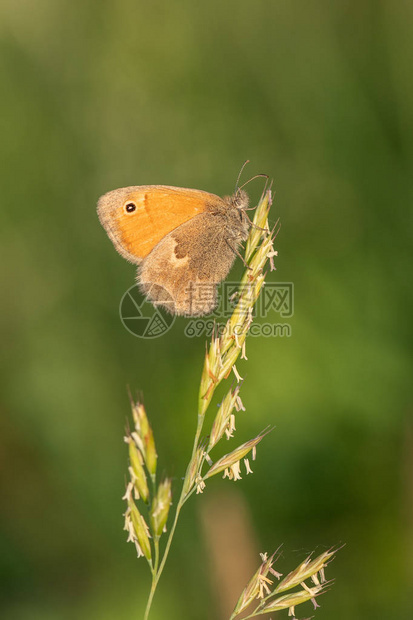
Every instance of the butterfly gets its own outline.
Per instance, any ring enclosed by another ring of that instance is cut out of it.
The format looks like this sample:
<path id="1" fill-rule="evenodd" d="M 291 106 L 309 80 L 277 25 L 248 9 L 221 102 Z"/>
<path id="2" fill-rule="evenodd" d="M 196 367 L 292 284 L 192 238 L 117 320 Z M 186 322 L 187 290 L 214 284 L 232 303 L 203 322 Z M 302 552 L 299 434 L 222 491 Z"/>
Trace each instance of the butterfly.
<path id="1" fill-rule="evenodd" d="M 247 239 L 251 222 L 246 212 L 249 202 L 247 193 L 238 187 L 233 195 L 222 198 L 214 194 L 200 190 L 162 185 L 142 185 L 125 187 L 108 192 L 99 199 L 97 208 L 100 221 L 116 249 L 127 260 L 138 265 L 137 280 L 142 293 L 156 306 L 160 305 L 175 315 L 200 316 L 211 313 L 217 304 L 217 286 L 227 275 L 239 251 L 240 244 Z"/>

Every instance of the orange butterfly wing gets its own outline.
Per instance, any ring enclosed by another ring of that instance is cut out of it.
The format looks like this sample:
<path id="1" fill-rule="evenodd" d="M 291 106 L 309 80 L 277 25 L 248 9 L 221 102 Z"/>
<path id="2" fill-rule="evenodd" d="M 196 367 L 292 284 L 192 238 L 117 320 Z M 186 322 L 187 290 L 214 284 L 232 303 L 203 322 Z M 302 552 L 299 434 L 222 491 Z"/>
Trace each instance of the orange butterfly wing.
<path id="1" fill-rule="evenodd" d="M 177 227 L 191 219 L 195 216 L 206 211 L 208 205 L 222 203 L 222 199 L 213 194 L 199 190 L 157 185 L 133 186 L 119 189 L 108 193 L 101 197 L 98 203 L 98 214 L 101 222 L 119 253 L 132 262 L 138 263 L 145 258 L 160 240 Z M 129 214 L 125 209 L 125 205 L 132 201 L 136 206 L 136 210 Z"/>

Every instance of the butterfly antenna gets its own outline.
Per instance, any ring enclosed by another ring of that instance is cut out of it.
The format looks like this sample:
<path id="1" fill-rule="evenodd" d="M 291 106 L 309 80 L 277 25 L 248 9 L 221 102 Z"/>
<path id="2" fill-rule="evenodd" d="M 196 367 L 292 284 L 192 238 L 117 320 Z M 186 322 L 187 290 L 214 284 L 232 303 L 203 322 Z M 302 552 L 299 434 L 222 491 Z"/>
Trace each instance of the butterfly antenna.
<path id="1" fill-rule="evenodd" d="M 250 164 L 250 160 L 247 159 L 243 164 L 238 175 L 235 188 L 235 194 L 238 190 L 239 188 L 238 184 L 239 185 L 240 178 L 245 167 L 249 162 Z"/>
<path id="2" fill-rule="evenodd" d="M 266 179 L 266 185 L 268 182 L 269 176 L 266 174 L 261 173 L 254 176 L 247 181 L 242 185 L 238 187 L 238 189 L 242 189 L 244 187 L 253 180 L 257 178 L 261 178 L 261 177 Z"/>

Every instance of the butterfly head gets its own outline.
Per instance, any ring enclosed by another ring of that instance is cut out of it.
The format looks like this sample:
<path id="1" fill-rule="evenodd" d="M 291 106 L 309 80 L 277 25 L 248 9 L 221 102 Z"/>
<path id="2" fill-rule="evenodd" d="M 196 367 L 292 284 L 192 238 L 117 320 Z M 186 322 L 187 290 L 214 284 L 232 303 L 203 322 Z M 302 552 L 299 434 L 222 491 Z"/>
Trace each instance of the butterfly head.
<path id="1" fill-rule="evenodd" d="M 225 197 L 224 200 L 227 206 L 226 219 L 227 217 L 227 226 L 233 236 L 243 240 L 247 239 L 250 226 L 250 221 L 246 212 L 249 205 L 249 198 L 247 194 L 244 190 L 239 189 L 231 196 Z"/>

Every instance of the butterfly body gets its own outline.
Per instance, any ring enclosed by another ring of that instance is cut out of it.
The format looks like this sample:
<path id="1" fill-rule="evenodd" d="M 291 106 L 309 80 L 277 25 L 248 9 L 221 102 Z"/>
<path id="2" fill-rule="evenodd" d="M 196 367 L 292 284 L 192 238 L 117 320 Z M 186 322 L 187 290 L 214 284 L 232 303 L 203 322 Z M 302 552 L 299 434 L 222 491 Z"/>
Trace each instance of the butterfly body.
<path id="1" fill-rule="evenodd" d="M 247 237 L 250 224 L 245 212 L 248 205 L 248 195 L 240 189 L 233 196 L 222 198 L 200 190 L 155 185 L 151 186 L 132 186 L 112 191 L 101 197 L 98 203 L 98 217 L 119 253 L 130 261 L 139 265 L 137 279 L 141 289 L 154 305 L 162 305 L 171 312 L 179 315 L 198 316 L 210 313 L 217 304 L 216 287 L 227 275 L 234 261 L 240 245 Z"/>

